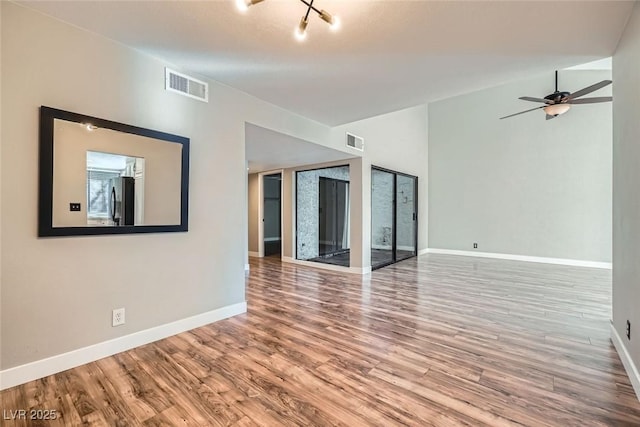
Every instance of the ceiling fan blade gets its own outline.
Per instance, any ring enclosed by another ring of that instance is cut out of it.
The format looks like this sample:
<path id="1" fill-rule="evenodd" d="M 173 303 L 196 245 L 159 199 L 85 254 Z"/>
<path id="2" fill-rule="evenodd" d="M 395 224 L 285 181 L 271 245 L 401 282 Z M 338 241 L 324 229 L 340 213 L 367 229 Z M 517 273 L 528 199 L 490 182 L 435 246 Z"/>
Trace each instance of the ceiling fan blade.
<path id="1" fill-rule="evenodd" d="M 549 103 L 553 101 L 549 100 L 540 98 L 531 97 L 523 96 L 525 97 L 521 97 L 518 99 L 532 102 Z"/>
<path id="2" fill-rule="evenodd" d="M 604 80 L 600 82 L 582 89 L 569 95 L 566 99 L 571 100 L 585 95 L 595 91 L 604 87 L 612 83 L 612 81 L 610 80 Z"/>
<path id="3" fill-rule="evenodd" d="M 546 114 L 546 120 L 550 120 L 555 118 L 556 117 L 558 116 L 556 115 L 552 115 Z"/>
<path id="4" fill-rule="evenodd" d="M 613 100 L 613 96 L 610 96 L 606 97 L 596 97 L 588 98 L 576 99 L 568 101 L 567 103 L 572 104 L 587 104 L 596 103 L 609 102 Z"/>
<path id="5" fill-rule="evenodd" d="M 506 116 L 499 118 L 502 119 L 503 119 L 526 113 L 532 111 L 540 109 L 546 107 L 544 106 L 541 106 L 534 108 L 520 112 Z"/>

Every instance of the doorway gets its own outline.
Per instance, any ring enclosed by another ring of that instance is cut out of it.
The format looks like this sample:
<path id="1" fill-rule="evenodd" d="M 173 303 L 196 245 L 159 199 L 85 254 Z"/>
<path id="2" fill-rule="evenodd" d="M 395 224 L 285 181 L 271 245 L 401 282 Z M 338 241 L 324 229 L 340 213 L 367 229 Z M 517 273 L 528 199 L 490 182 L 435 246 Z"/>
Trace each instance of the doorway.
<path id="1" fill-rule="evenodd" d="M 417 189 L 418 184 L 417 177 L 402 173 L 377 167 L 372 167 L 371 184 L 371 226 L 371 265 L 373 270 L 417 255 Z"/>
<path id="2" fill-rule="evenodd" d="M 281 210 L 282 188 L 282 173 L 273 173 L 275 174 L 262 175 L 263 203 L 263 216 L 262 220 L 263 224 L 263 253 L 265 257 L 270 256 L 274 256 L 281 257 L 282 249 L 282 214 Z"/>

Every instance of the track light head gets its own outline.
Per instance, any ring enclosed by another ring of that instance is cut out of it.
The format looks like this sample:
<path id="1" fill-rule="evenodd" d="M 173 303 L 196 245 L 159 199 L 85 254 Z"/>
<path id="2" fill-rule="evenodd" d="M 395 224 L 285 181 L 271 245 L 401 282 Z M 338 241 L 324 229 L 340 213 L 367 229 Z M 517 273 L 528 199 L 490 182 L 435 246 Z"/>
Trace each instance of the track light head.
<path id="1" fill-rule="evenodd" d="M 294 33 L 295 36 L 298 41 L 303 41 L 306 37 L 306 29 L 308 24 L 308 20 L 303 16 L 299 24 Z"/>
<path id="2" fill-rule="evenodd" d="M 236 5 L 238 9 L 242 12 L 245 12 L 249 7 L 253 5 L 261 2 L 265 0 L 236 0 Z"/>
<path id="3" fill-rule="evenodd" d="M 330 25 L 330 28 L 335 31 L 335 30 L 339 29 L 340 25 L 340 21 L 338 17 L 331 14 L 324 10 L 319 11 L 319 17 Z"/>

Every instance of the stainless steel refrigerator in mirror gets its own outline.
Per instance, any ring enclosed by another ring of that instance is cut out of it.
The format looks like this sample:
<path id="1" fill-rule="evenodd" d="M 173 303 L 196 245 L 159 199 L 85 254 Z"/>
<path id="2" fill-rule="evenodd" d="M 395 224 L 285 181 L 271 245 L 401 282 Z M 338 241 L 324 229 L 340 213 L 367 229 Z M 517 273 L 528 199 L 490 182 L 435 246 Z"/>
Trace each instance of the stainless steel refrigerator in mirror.
<path id="1" fill-rule="evenodd" d="M 110 204 L 109 208 L 111 219 L 116 226 L 133 226 L 135 219 L 135 179 L 132 177 L 117 177 L 111 179 L 110 185 L 111 189 Z"/>

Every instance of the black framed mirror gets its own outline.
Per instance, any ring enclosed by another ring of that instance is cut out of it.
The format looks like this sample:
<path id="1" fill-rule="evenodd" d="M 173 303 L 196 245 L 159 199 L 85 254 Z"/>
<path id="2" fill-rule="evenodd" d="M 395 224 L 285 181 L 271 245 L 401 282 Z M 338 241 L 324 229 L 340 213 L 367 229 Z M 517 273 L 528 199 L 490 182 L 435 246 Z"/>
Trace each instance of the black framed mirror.
<path id="1" fill-rule="evenodd" d="M 184 137 L 48 107 L 42 106 L 40 111 L 39 194 L 38 237 L 188 231 L 189 139 Z"/>

